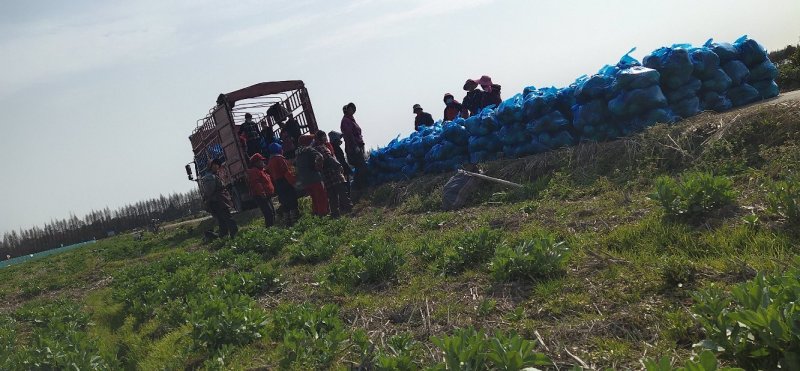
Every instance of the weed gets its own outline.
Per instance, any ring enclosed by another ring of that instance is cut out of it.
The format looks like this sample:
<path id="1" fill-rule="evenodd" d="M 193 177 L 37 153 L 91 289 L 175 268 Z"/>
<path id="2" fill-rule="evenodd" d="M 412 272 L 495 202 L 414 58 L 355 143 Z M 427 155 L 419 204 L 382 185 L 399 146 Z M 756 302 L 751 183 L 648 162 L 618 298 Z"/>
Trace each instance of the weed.
<path id="1" fill-rule="evenodd" d="M 444 352 L 444 362 L 436 365 L 433 369 L 438 370 L 478 370 L 482 369 L 519 370 L 527 367 L 546 366 L 553 364 L 549 358 L 543 354 L 534 351 L 535 345 L 533 341 L 526 340 L 513 333 L 509 335 L 497 334 L 489 339 L 482 331 L 477 331 L 473 328 L 457 329 L 452 336 L 435 337 L 430 340 Z"/>
<path id="2" fill-rule="evenodd" d="M 656 179 L 654 192 L 648 196 L 660 205 L 668 217 L 689 220 L 693 220 L 699 217 L 707 215 L 712 211 L 727 205 L 732 204 L 737 194 L 732 190 L 732 182 L 726 177 L 716 176 L 706 173 L 693 172 L 683 175 L 679 182 L 667 177 L 660 177 Z"/>
<path id="3" fill-rule="evenodd" d="M 252 251 L 257 253 L 268 259 L 277 255 L 285 245 L 289 244 L 290 231 L 278 228 L 256 228 L 243 231 L 235 236 L 237 237 L 228 243 L 229 247 L 235 251 L 240 252 L 245 252 Z"/>
<path id="4" fill-rule="evenodd" d="M 497 247 L 501 242 L 501 234 L 497 231 L 489 229 L 484 227 L 472 232 L 468 232 L 456 240 L 453 245 L 445 248 L 441 257 L 438 263 L 439 269 L 444 273 L 450 275 L 458 274 L 469 268 L 474 268 L 487 262 L 494 254 Z"/>
<path id="5" fill-rule="evenodd" d="M 769 211 L 782 217 L 789 223 L 793 225 L 800 225 L 800 182 L 795 179 L 789 179 L 791 180 L 775 182 L 770 186 L 770 190 L 767 195 L 767 199 L 769 204 Z"/>
<path id="6" fill-rule="evenodd" d="M 338 309 L 334 306 L 328 305 L 318 308 L 306 304 L 302 305 L 287 305 L 279 306 L 273 313 L 269 333 L 273 340 L 280 341 L 278 352 L 281 356 L 280 364 L 283 369 L 292 366 L 296 368 L 319 369 L 327 368 L 336 360 L 348 336 L 341 321 L 338 316 Z"/>
<path id="7" fill-rule="evenodd" d="M 338 248 L 341 242 L 340 238 L 326 234 L 324 230 L 320 229 L 312 229 L 304 233 L 301 240 L 288 246 L 288 250 L 290 262 L 295 263 L 303 263 L 314 264 L 329 260 L 334 254 Z"/>
<path id="8" fill-rule="evenodd" d="M 647 360 L 644 361 L 645 369 L 648 371 L 744 371 L 744 369 L 727 367 L 719 367 L 718 362 L 714 354 L 710 351 L 707 350 L 700 353 L 696 360 L 687 360 L 684 367 L 672 367 L 669 356 L 662 357 L 659 361 Z"/>
<path id="9" fill-rule="evenodd" d="M 192 336 L 198 345 L 211 349 L 217 349 L 227 344 L 240 345 L 249 343 L 254 340 L 261 338 L 267 323 L 267 317 L 252 299 L 244 295 L 227 293 L 215 289 L 206 293 L 195 295 L 188 300 L 188 306 L 190 310 L 189 321 L 192 325 Z"/>
<path id="10" fill-rule="evenodd" d="M 476 309 L 478 317 L 485 317 L 492 313 L 496 309 L 497 301 L 493 299 L 483 299 L 478 305 Z"/>
<path id="11" fill-rule="evenodd" d="M 328 277 L 334 283 L 346 286 L 354 286 L 360 283 L 369 284 L 375 284 L 382 283 L 395 278 L 398 270 L 404 264 L 405 260 L 396 246 L 373 238 L 366 240 L 358 241 L 352 245 L 351 250 L 352 254 L 333 264 L 328 269 Z"/>
<path id="12" fill-rule="evenodd" d="M 663 259 L 661 271 L 664 288 L 668 290 L 674 290 L 678 288 L 687 288 L 694 282 L 697 270 L 693 262 L 685 257 L 674 255 Z"/>
<path id="13" fill-rule="evenodd" d="M 568 248 L 564 247 L 564 242 L 555 242 L 552 237 L 544 237 L 524 242 L 513 248 L 506 245 L 498 247 L 489 266 L 490 273 L 495 280 L 503 282 L 510 281 L 534 281 L 549 278 L 563 274 L 567 257 Z"/>

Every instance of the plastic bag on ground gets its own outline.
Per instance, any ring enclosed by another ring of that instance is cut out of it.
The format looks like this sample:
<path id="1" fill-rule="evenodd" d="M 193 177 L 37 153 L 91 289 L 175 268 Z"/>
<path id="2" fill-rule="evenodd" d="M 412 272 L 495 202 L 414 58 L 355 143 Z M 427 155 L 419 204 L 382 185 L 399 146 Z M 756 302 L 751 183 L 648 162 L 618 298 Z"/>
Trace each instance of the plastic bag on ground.
<path id="1" fill-rule="evenodd" d="M 686 48 L 668 48 L 662 47 L 645 57 L 643 61 L 644 66 L 649 68 L 656 69 L 661 75 L 661 85 L 669 89 L 675 89 L 685 84 L 691 76 L 694 70 L 694 66 Z"/>
<path id="2" fill-rule="evenodd" d="M 450 178 L 443 188 L 442 201 L 442 208 L 447 211 L 459 209 L 465 205 L 469 196 L 479 184 L 479 180 L 471 176 L 461 173 L 457 173 L 452 177 Z"/>
<path id="3" fill-rule="evenodd" d="M 525 96 L 524 103 L 524 111 L 527 121 L 537 118 L 552 110 L 557 101 L 557 90 L 550 88 L 546 88 L 530 92 Z"/>
<path id="4" fill-rule="evenodd" d="M 737 40 L 733 44 L 736 48 L 742 61 L 744 62 L 746 66 L 751 67 L 759 64 L 767 60 L 768 56 L 764 47 L 754 40 L 749 38 L 745 35 Z"/>
<path id="5" fill-rule="evenodd" d="M 527 124 L 527 129 L 533 133 L 550 132 L 565 130 L 570 127 L 570 122 L 563 115 L 560 111 L 553 111 L 548 114 Z"/>
<path id="6" fill-rule="evenodd" d="M 778 74 L 778 69 L 770 60 L 766 59 L 763 62 L 752 67 L 749 72 L 750 72 L 748 80 L 752 81 L 773 80 L 777 78 Z"/>
<path id="7" fill-rule="evenodd" d="M 723 69 L 726 74 L 731 78 L 733 86 L 738 86 L 747 81 L 749 76 L 750 72 L 746 65 L 742 62 L 738 60 L 731 60 L 723 65 Z"/>
<path id="8" fill-rule="evenodd" d="M 761 93 L 752 86 L 748 84 L 742 84 L 742 85 L 732 88 L 727 91 L 727 96 L 730 100 L 733 106 L 736 107 L 744 105 L 755 102 L 761 99 Z"/>
<path id="9" fill-rule="evenodd" d="M 669 106 L 670 110 L 677 116 L 681 118 L 687 118 L 695 115 L 700 112 L 700 100 L 698 96 L 693 96 L 677 102 L 671 103 Z"/>
<path id="10" fill-rule="evenodd" d="M 609 112 L 613 115 L 621 117 L 626 117 L 635 116 L 656 108 L 663 108 L 667 106 L 667 98 L 663 95 L 660 86 L 656 85 L 651 87 L 643 89 L 637 89 L 623 92 L 608 103 Z"/>
<path id="11" fill-rule="evenodd" d="M 573 126 L 580 130 L 583 126 L 603 123 L 607 120 L 609 115 L 608 108 L 608 103 L 603 99 L 596 99 L 583 104 L 576 104 L 573 108 Z"/>
<path id="12" fill-rule="evenodd" d="M 659 83 L 660 76 L 659 72 L 651 68 L 637 66 L 621 70 L 616 77 L 616 87 L 622 90 L 630 90 L 650 87 Z"/>
<path id="13" fill-rule="evenodd" d="M 598 74 L 592 76 L 587 80 L 576 87 L 575 94 L 576 98 L 579 103 L 583 103 L 598 98 L 607 98 L 615 80 L 613 76 Z"/>
<path id="14" fill-rule="evenodd" d="M 517 94 L 512 97 L 502 102 L 497 109 L 497 119 L 500 123 L 505 124 L 520 122 L 524 122 L 523 117 L 524 113 L 523 106 L 524 100 L 522 94 Z"/>
<path id="15" fill-rule="evenodd" d="M 667 98 L 669 102 L 676 102 L 684 100 L 693 97 L 697 96 L 697 92 L 699 91 L 702 86 L 702 82 L 698 79 L 695 78 L 691 78 L 688 83 L 674 90 L 664 90 L 663 93 Z"/>
<path id="16" fill-rule="evenodd" d="M 511 125 L 504 125 L 497 133 L 503 145 L 513 145 L 529 141 L 529 137 L 528 133 L 525 128 L 525 125 L 519 124 L 515 124 Z"/>
<path id="17" fill-rule="evenodd" d="M 445 139 L 457 145 L 462 146 L 467 146 L 469 137 L 469 133 L 464 127 L 460 125 L 458 120 L 454 120 L 454 121 L 446 123 L 443 128 L 442 135 Z"/>
<path id="18" fill-rule="evenodd" d="M 704 110 L 713 110 L 717 112 L 721 112 L 726 111 L 732 108 L 732 104 L 730 100 L 723 94 L 717 92 L 711 91 L 707 91 L 702 94 L 701 99 L 701 108 Z"/>
<path id="19" fill-rule="evenodd" d="M 690 49 L 689 53 L 694 67 L 694 75 L 699 78 L 703 79 L 710 78 L 713 72 L 720 67 L 720 57 L 709 48 L 705 47 L 696 48 Z"/>
<path id="20" fill-rule="evenodd" d="M 711 91 L 719 93 L 723 93 L 732 86 L 732 80 L 721 68 L 717 68 L 712 72 L 711 77 L 702 81 L 702 90 L 707 91 Z"/>
<path id="21" fill-rule="evenodd" d="M 778 95 L 780 91 L 778 86 L 776 82 L 772 80 L 764 80 L 758 81 L 751 83 L 751 84 L 759 93 L 762 99 L 772 98 Z"/>
<path id="22" fill-rule="evenodd" d="M 721 65 L 730 60 L 739 59 L 739 53 L 736 47 L 732 44 L 723 42 L 721 43 L 717 43 L 713 42 L 713 39 L 709 39 L 704 46 L 709 48 L 719 57 Z"/>
<path id="23" fill-rule="evenodd" d="M 572 108 L 576 104 L 575 95 L 575 86 L 571 84 L 568 88 L 559 89 L 557 95 L 555 108 L 561 112 L 569 121 L 573 121 Z"/>

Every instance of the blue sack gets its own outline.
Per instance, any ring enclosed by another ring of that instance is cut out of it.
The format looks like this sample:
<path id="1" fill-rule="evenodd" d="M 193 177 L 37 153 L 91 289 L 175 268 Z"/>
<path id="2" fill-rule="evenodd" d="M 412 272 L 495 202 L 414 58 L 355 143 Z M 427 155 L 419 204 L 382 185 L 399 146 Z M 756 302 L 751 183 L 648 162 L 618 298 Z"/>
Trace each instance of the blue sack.
<path id="1" fill-rule="evenodd" d="M 778 86 L 775 81 L 771 80 L 764 80 L 760 81 L 757 81 L 750 84 L 759 92 L 762 99 L 772 98 L 778 95 L 780 91 Z"/>
<path id="2" fill-rule="evenodd" d="M 660 83 L 668 89 L 675 89 L 685 84 L 691 76 L 694 70 L 694 66 L 689 55 L 689 51 L 683 47 L 673 48 L 668 48 L 662 47 L 644 58 L 644 66 L 657 70 L 661 75 Z"/>
<path id="3" fill-rule="evenodd" d="M 694 68 L 694 76 L 695 76 L 701 79 L 711 78 L 714 71 L 720 67 L 720 57 L 709 48 L 705 47 L 699 47 L 697 48 L 690 49 L 690 55 Z"/>
<path id="4" fill-rule="evenodd" d="M 755 102 L 761 99 L 761 93 L 752 86 L 748 84 L 742 84 L 742 85 L 732 88 L 727 91 L 727 96 L 730 100 L 734 108 L 751 103 Z"/>
<path id="5" fill-rule="evenodd" d="M 723 94 L 717 92 L 711 91 L 706 91 L 701 97 L 701 108 L 704 110 L 713 110 L 717 112 L 721 112 L 726 111 L 732 108 L 732 104 L 730 100 Z"/>
<path id="6" fill-rule="evenodd" d="M 710 91 L 718 93 L 723 93 L 732 86 L 732 79 L 720 68 L 718 68 L 713 72 L 711 77 L 702 81 L 702 90 L 706 91 Z"/>
<path id="7" fill-rule="evenodd" d="M 713 39 L 709 39 L 704 46 L 710 48 L 714 53 L 718 55 L 721 64 L 723 64 L 730 60 L 739 59 L 739 53 L 736 47 L 729 43 L 714 43 Z"/>
<path id="8" fill-rule="evenodd" d="M 557 95 L 555 108 L 561 112 L 569 121 L 573 121 L 572 108 L 576 104 L 575 95 L 575 86 L 572 85 L 566 88 L 559 89 Z"/>
<path id="9" fill-rule="evenodd" d="M 659 72 L 653 69 L 645 67 L 638 66 L 621 70 L 617 75 L 616 82 L 616 88 L 623 90 L 628 90 L 646 88 L 659 83 L 660 76 Z"/>
<path id="10" fill-rule="evenodd" d="M 506 125 L 501 128 L 497 133 L 499 137 L 502 144 L 507 146 L 522 143 L 529 141 L 528 134 L 525 129 L 525 125 L 519 124 L 514 124 L 512 125 Z"/>
<path id="11" fill-rule="evenodd" d="M 778 74 L 778 70 L 776 66 L 767 58 L 766 60 L 750 69 L 750 74 L 748 80 L 752 81 L 773 80 L 777 78 Z"/>
<path id="12" fill-rule="evenodd" d="M 605 98 L 610 94 L 615 78 L 612 76 L 601 74 L 597 74 L 592 76 L 587 80 L 576 87 L 575 94 L 576 98 L 579 103 L 584 103 L 596 98 Z"/>
<path id="13" fill-rule="evenodd" d="M 480 115 L 473 115 L 466 119 L 464 125 L 467 130 L 470 134 L 471 135 L 480 135 Z"/>
<path id="14" fill-rule="evenodd" d="M 584 104 L 576 104 L 573 108 L 573 126 L 579 130 L 586 125 L 600 124 L 607 121 L 609 115 L 607 102 L 602 99 L 596 99 Z"/>
<path id="15" fill-rule="evenodd" d="M 667 98 L 663 95 L 660 86 L 656 85 L 648 88 L 626 91 L 609 101 L 608 106 L 609 112 L 613 115 L 620 117 L 628 117 L 635 116 L 656 108 L 663 108 L 667 106 Z"/>
<path id="16" fill-rule="evenodd" d="M 626 54 L 621 57 L 619 61 L 616 65 L 617 68 L 621 70 L 627 69 L 632 67 L 641 66 L 641 63 L 630 55 L 630 54 L 636 50 L 635 46 L 634 48 L 630 49 Z"/>
<path id="17" fill-rule="evenodd" d="M 554 132 L 564 130 L 570 128 L 570 123 L 563 115 L 560 111 L 555 110 L 548 114 L 527 124 L 527 130 L 533 133 L 550 132 Z"/>
<path id="18" fill-rule="evenodd" d="M 523 122 L 523 114 L 524 116 L 523 105 L 524 100 L 522 94 L 517 94 L 512 97 L 502 102 L 497 109 L 497 120 L 503 125 L 512 123 Z"/>
<path id="19" fill-rule="evenodd" d="M 731 60 L 723 65 L 723 69 L 726 74 L 731 78 L 732 82 L 732 86 L 738 86 L 746 82 L 749 76 L 750 72 L 744 63 L 738 60 Z"/>
<path id="20" fill-rule="evenodd" d="M 768 59 L 767 51 L 759 43 L 754 40 L 749 38 L 745 35 L 735 41 L 733 45 L 735 46 L 742 60 L 747 67 L 753 67 L 763 62 Z"/>
<path id="21" fill-rule="evenodd" d="M 468 143 L 469 133 L 464 127 L 460 125 L 458 120 L 454 120 L 445 124 L 443 128 L 442 135 L 445 139 L 451 142 L 460 146 L 466 146 Z"/>
<path id="22" fill-rule="evenodd" d="M 692 97 L 696 97 L 698 92 L 702 86 L 702 82 L 698 79 L 695 78 L 691 78 L 688 83 L 674 90 L 663 90 L 662 88 L 664 94 L 667 98 L 668 102 L 676 102 L 684 100 Z"/>
<path id="23" fill-rule="evenodd" d="M 479 163 L 496 160 L 497 158 L 496 153 L 485 151 L 478 151 L 480 152 L 475 152 L 470 154 L 470 162 L 473 163 Z"/>
<path id="24" fill-rule="evenodd" d="M 411 164 L 404 166 L 401 170 L 401 171 L 406 177 L 410 178 L 415 176 L 418 171 L 418 164 L 414 163 L 415 164 Z"/>
<path id="25" fill-rule="evenodd" d="M 670 104 L 669 107 L 675 115 L 681 118 L 686 118 L 694 116 L 700 112 L 700 98 L 696 96 L 692 96 L 685 99 Z"/>
<path id="26" fill-rule="evenodd" d="M 499 124 L 496 117 L 496 110 L 491 106 L 484 108 L 481 112 L 480 117 L 481 127 L 480 125 L 481 130 L 480 131 L 484 133 L 484 135 L 491 133 L 499 128 Z"/>
<path id="27" fill-rule="evenodd" d="M 539 117 L 551 111 L 556 103 L 557 97 L 557 90 L 552 88 L 545 88 L 530 92 L 525 96 L 524 105 L 525 119 L 528 121 Z"/>

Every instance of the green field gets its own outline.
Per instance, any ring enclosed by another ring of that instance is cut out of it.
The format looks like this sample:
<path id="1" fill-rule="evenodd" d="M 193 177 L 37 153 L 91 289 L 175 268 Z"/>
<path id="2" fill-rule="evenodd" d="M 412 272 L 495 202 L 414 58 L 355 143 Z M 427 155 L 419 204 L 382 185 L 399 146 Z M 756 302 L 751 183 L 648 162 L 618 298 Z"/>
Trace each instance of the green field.
<path id="1" fill-rule="evenodd" d="M 724 114 L 704 114 L 676 125 L 657 126 L 628 139 L 564 149 L 522 159 L 486 163 L 485 174 L 523 183 L 525 188 L 512 191 L 485 182 L 462 211 L 440 212 L 441 190 L 449 175 L 430 176 L 375 188 L 361 198 L 352 217 L 336 220 L 305 217 L 291 229 L 265 229 L 256 213 L 237 216 L 243 227 L 236 240 L 202 244 L 201 235 L 212 224 L 185 225 L 134 241 L 129 235 L 109 238 L 83 248 L 0 270 L 0 369 L 301 369 L 513 369 L 630 368 L 673 369 L 695 358 L 697 370 L 713 370 L 716 364 L 751 369 L 800 368 L 800 272 L 797 259 L 800 243 L 800 101 L 754 106 Z"/>

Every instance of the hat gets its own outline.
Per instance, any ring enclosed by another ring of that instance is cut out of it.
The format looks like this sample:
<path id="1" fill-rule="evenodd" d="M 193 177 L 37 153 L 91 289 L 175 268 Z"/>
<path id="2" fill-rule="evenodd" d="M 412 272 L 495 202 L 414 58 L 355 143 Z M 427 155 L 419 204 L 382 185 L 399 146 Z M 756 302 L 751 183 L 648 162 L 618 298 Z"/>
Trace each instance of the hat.
<path id="1" fill-rule="evenodd" d="M 463 87 L 463 90 L 470 90 L 478 86 L 478 84 L 475 80 L 471 79 L 467 79 Z M 471 86 L 473 87 L 470 87 Z"/>
<path id="2" fill-rule="evenodd" d="M 314 136 L 309 134 L 304 134 L 299 137 L 299 141 L 298 141 L 300 146 L 310 146 L 314 140 Z"/>
<path id="3" fill-rule="evenodd" d="M 421 104 L 415 104 L 413 107 L 413 111 L 415 114 L 417 110 L 423 110 L 421 106 L 419 105 Z"/>
<path id="4" fill-rule="evenodd" d="M 492 81 L 490 77 L 486 75 L 482 75 L 477 81 L 478 84 L 482 86 L 492 85 Z"/>
<path id="5" fill-rule="evenodd" d="M 342 135 L 340 132 L 334 131 L 330 131 L 328 134 L 330 141 L 334 142 L 338 142 L 342 140 Z"/>
<path id="6" fill-rule="evenodd" d="M 278 143 L 274 143 L 274 142 L 270 144 L 268 149 L 269 149 L 270 154 L 281 154 L 282 152 L 282 146 Z"/>
<path id="7" fill-rule="evenodd" d="M 443 98 L 445 101 L 448 97 L 453 98 L 455 97 L 452 94 L 448 93 L 446 93 Z"/>
<path id="8" fill-rule="evenodd" d="M 260 160 L 261 161 L 265 161 L 266 159 L 263 155 L 259 153 L 254 153 L 249 159 L 250 162 L 253 163 Z"/>

